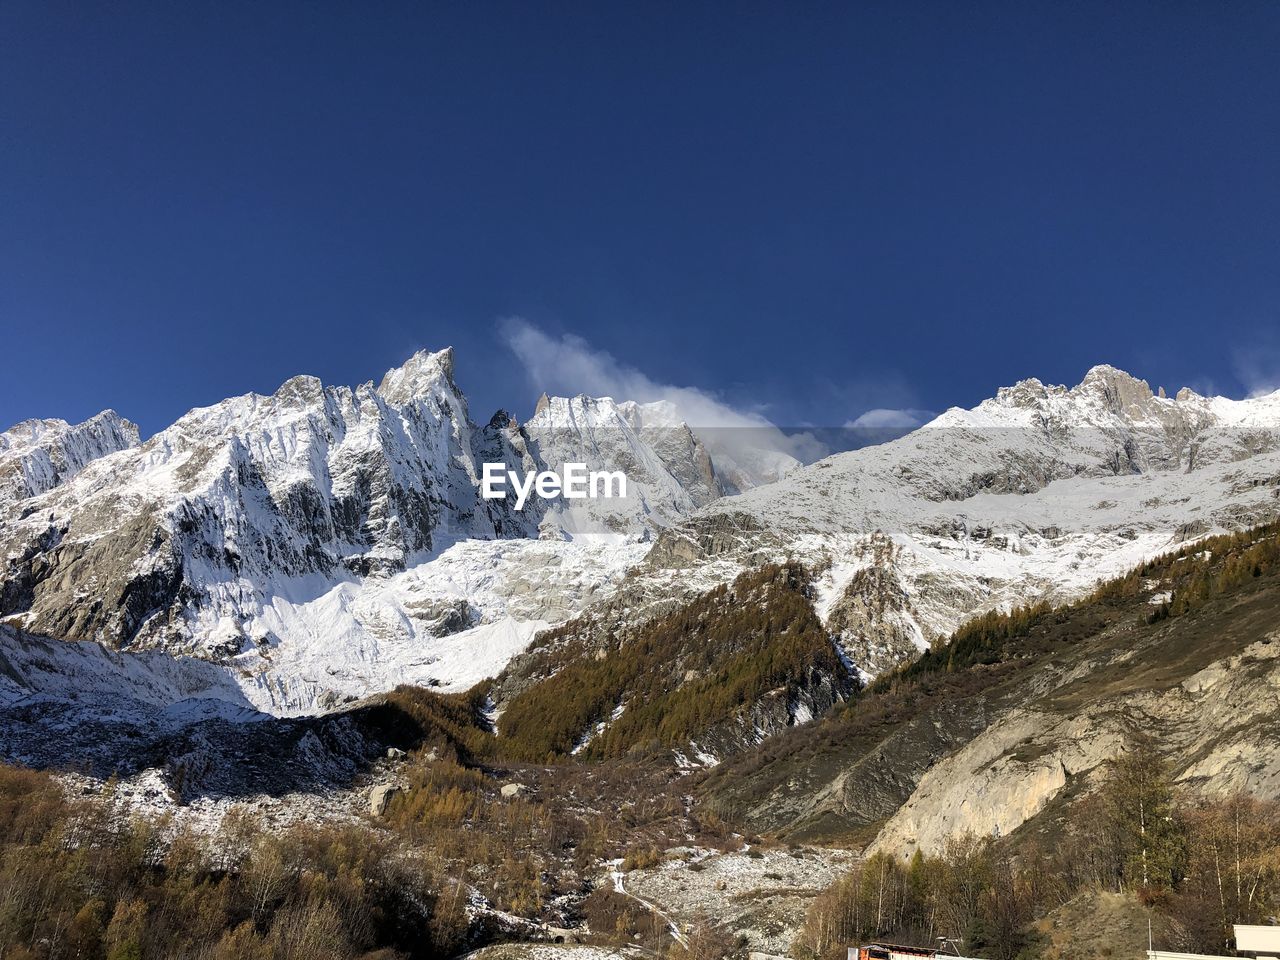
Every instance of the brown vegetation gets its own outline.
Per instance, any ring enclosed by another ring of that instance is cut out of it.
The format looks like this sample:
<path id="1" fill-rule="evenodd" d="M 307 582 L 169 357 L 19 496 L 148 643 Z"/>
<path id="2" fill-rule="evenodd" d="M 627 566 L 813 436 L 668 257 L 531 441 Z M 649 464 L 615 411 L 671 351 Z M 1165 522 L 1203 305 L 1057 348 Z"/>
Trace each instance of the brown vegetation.
<path id="1" fill-rule="evenodd" d="M 664 924 L 633 900 L 589 887 L 607 858 L 632 868 L 648 864 L 671 842 L 728 845 L 731 831 L 715 815 L 688 809 L 667 765 L 645 760 L 739 717 L 765 694 L 802 685 L 812 670 L 841 674 L 841 666 L 811 607 L 805 572 L 789 563 L 757 570 L 640 630 L 588 649 L 570 629 L 543 637 L 545 679 L 512 698 L 495 738 L 481 715 L 482 691 L 451 697 L 402 687 L 369 708 L 365 719 L 413 754 L 398 773 L 404 784 L 379 821 L 268 832 L 247 816 L 231 816 L 212 841 L 155 821 L 125 818 L 100 798 L 69 799 L 48 775 L 0 766 L 0 958 L 243 958 L 449 956 L 476 942 L 467 902 L 477 893 L 503 911 L 542 922 L 573 923 L 588 915 L 599 942 L 674 950 Z M 955 843 L 938 858 L 873 858 L 814 903 L 801 941 L 807 952 L 822 957 L 853 940 L 875 937 L 931 943 L 936 936 L 964 937 L 967 952 L 1006 959 L 1037 948 L 1034 921 L 1093 891 L 1117 891 L 1157 910 L 1168 948 L 1229 953 L 1231 922 L 1262 920 L 1280 910 L 1280 808 L 1245 796 L 1210 801 L 1178 796 L 1156 752 L 1138 741 L 1113 767 L 1105 789 L 1073 811 L 1089 827 L 1052 842 L 1033 836 Z M 1116 622 L 1132 622 L 1135 605 L 1154 621 L 1188 616 L 1280 568 L 1280 525 L 1199 542 L 1151 562 L 1065 609 L 1035 607 L 978 618 L 914 664 L 886 677 L 826 722 L 764 744 L 753 756 L 720 768 L 709 782 L 743 781 L 780 756 L 803 757 L 834 743 L 850 750 L 877 743 L 938 704 L 961 703 Z M 708 924 L 690 938 L 689 956 L 715 957 L 727 949 L 724 932 Z M 563 762 L 586 731 L 626 707 L 582 753 L 592 764 Z M 1173 596 L 1154 611 L 1141 599 L 1154 582 Z M 517 779 L 526 789 L 517 796 L 501 796 L 500 785 Z"/>
<path id="2" fill-rule="evenodd" d="M 797 947 L 812 957 L 842 957 L 845 945 L 878 938 L 930 947 L 941 937 L 956 938 L 965 954 L 1004 960 L 1040 954 L 1045 926 L 1034 921 L 1053 914 L 1059 924 L 1071 911 L 1063 909 L 1080 898 L 1107 892 L 1122 894 L 1151 911 L 1164 949 L 1215 954 L 1232 953 L 1231 924 L 1264 922 L 1280 908 L 1280 805 L 1241 795 L 1214 799 L 1176 794 L 1165 766 L 1150 744 L 1138 739 L 1112 763 L 1102 789 L 1079 807 L 1073 819 L 1080 825 L 1066 843 L 1015 836 L 1001 841 L 969 836 L 951 842 L 939 857 L 916 855 L 904 862 L 879 852 L 813 902 Z"/>
<path id="3" fill-rule="evenodd" d="M 246 821 L 233 819 L 212 845 L 184 832 L 169 837 L 161 824 L 135 819 L 122 822 L 105 803 L 65 801 L 58 786 L 45 775 L 0 766 L 0 956 L 7 958 L 105 957 L 114 960 L 186 956 L 216 960 L 357 957 L 391 944 L 412 952 L 417 942 L 428 952 L 450 952 L 466 927 L 451 904 L 439 898 L 440 878 L 402 856 L 391 839 L 354 826 L 299 827 L 279 835 L 254 830 Z M 215 851 L 238 851 L 233 865 Z"/>
<path id="4" fill-rule="evenodd" d="M 598 723 L 609 723 L 581 752 L 583 759 L 598 760 L 624 756 L 630 752 L 679 747 L 748 711 L 766 692 L 798 688 L 813 674 L 842 678 L 847 675 L 808 598 L 808 577 L 799 565 L 766 565 L 623 637 L 613 636 L 595 651 L 574 640 L 582 625 L 571 623 L 542 637 L 544 669 L 551 675 L 514 697 L 506 706 L 500 722 L 503 748 L 510 755 L 538 761 L 566 757 Z"/>
<path id="5" fill-rule="evenodd" d="M 1228 616 L 1236 603 L 1271 587 L 1280 571 L 1280 524 L 1269 524 L 1247 531 L 1207 538 L 1147 562 L 1120 579 L 1100 584 L 1091 595 L 1057 609 L 1038 604 L 1004 613 L 994 611 L 975 618 L 913 662 L 883 676 L 814 723 L 773 736 L 754 749 L 715 768 L 700 787 L 700 796 L 727 819 L 745 820 L 750 828 L 775 830 L 790 838 L 858 843 L 870 839 L 878 825 L 908 795 L 913 776 L 979 730 L 993 704 L 1016 701 L 1022 694 L 1024 677 L 1037 668 L 1071 657 L 1080 659 L 1095 641 L 1132 643 L 1131 630 L 1162 629 L 1149 620 L 1184 616 L 1195 611 Z M 786 797 L 792 781 L 832 783 L 840 773 L 862 765 L 860 779 L 869 781 L 868 803 L 846 812 L 823 812 L 808 819 L 769 818 L 770 796 Z M 1205 647 L 1198 634 L 1214 627 L 1196 627 L 1196 616 L 1179 626 L 1182 646 L 1176 652 L 1162 645 L 1160 656 L 1191 658 Z M 1150 604 L 1149 596 L 1167 592 L 1174 594 L 1167 614 Z M 1155 665 L 1145 683 L 1164 682 Z M 878 777 L 887 766 L 893 768 L 889 776 Z M 886 749 L 894 759 L 883 763 Z"/>
<path id="6" fill-rule="evenodd" d="M 198 958 L 202 960 L 451 956 L 477 944 L 507 936 L 537 936 L 538 924 L 575 925 L 604 861 L 642 850 L 648 863 L 662 847 L 694 836 L 702 845 L 729 846 L 732 835 L 717 819 L 689 813 L 662 767 L 579 766 L 483 768 L 462 764 L 433 727 L 428 741 L 399 771 L 405 784 L 378 821 L 270 830 L 249 814 L 231 812 L 215 837 L 175 829 L 166 821 L 124 817 L 105 795 L 69 801 L 48 774 L 0 766 L 0 958 Z M 644 944 L 674 950 L 665 922 L 657 922 L 634 900 L 626 901 L 627 918 L 593 930 L 593 942 L 616 945 L 642 934 Z M 401 690 L 394 698 L 423 717 L 461 721 L 454 704 L 431 695 Z M 514 930 L 480 924 L 467 911 L 477 893 L 499 910 L 530 920 L 527 930 Z M 461 753 L 475 736 L 464 723 L 452 729 Z M 520 796 L 502 797 L 501 784 L 514 778 L 528 787 Z"/>

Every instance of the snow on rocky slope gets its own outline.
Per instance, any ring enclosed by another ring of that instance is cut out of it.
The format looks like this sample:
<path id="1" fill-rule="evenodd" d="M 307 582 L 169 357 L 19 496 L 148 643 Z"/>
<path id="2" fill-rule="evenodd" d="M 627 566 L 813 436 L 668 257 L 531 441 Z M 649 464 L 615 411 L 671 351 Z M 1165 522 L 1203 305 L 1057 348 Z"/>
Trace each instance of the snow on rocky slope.
<path id="1" fill-rule="evenodd" d="M 122 703 L 126 712 L 136 712 L 140 706 L 177 717 L 214 715 L 236 717 L 252 712 L 231 675 L 216 664 L 190 657 L 174 657 L 157 650 L 132 654 L 114 652 L 92 641 L 66 642 L 28 635 L 0 624 L 0 707 L 11 709 L 52 701 L 80 701 L 105 715 Z"/>
<path id="2" fill-rule="evenodd" d="M 15 503 L 43 493 L 68 480 L 96 459 L 136 445 L 139 439 L 137 427 L 111 410 L 107 410 L 79 424 L 72 425 L 63 420 L 51 419 L 25 421 L 0 434 L 0 518 Z"/>
<path id="3" fill-rule="evenodd" d="M 798 467 L 786 454 L 748 448 L 722 469 L 714 451 L 727 447 L 682 424 L 669 405 L 546 397 L 523 426 L 502 412 L 481 428 L 472 424 L 447 351 L 417 354 L 376 386 L 326 387 L 312 377 L 295 377 L 270 396 L 251 394 L 193 411 L 142 444 L 114 414 L 95 430 L 44 428 L 95 437 L 31 459 L 36 442 L 7 440 L 0 463 L 49 463 L 21 474 L 29 490 L 0 514 L 0 614 L 29 633 L 202 658 L 226 670 L 243 705 L 277 715 L 316 711 L 405 681 L 456 690 L 495 673 L 543 627 L 595 609 L 610 617 L 653 614 L 762 560 L 797 557 L 817 570 L 817 607 L 853 667 L 871 675 L 903 659 L 979 611 L 1043 598 L 1064 599 L 1185 539 L 1275 516 L 1280 485 L 1280 394 L 1252 400 L 1153 395 L 1145 383 L 1111 367 L 1096 367 L 1073 389 L 1024 380 L 971 410 L 953 409 L 905 438 Z M 524 511 L 479 495 L 484 462 L 501 462 L 520 472 L 577 463 L 628 474 L 630 496 L 619 500 L 534 502 Z M 762 476 L 782 479 L 725 497 Z"/>
<path id="4" fill-rule="evenodd" d="M 541 628 L 575 615 L 643 557 L 647 537 L 723 492 L 714 468 L 696 436 L 665 409 L 603 399 L 547 399 L 526 426 L 500 412 L 482 429 L 473 424 L 454 378 L 452 351 L 418 354 L 374 385 L 326 387 L 313 377 L 294 377 L 269 396 L 249 394 L 193 411 L 140 445 L 135 428 L 110 412 L 75 428 L 51 421 L 24 424 L 4 435 L 0 464 L 12 502 L 0 504 L 0 615 L 30 633 L 121 648 L 194 655 L 224 664 L 252 706 L 275 713 L 306 712 L 405 682 L 460 688 L 495 672 Z M 482 498 L 480 484 L 484 462 L 502 463 L 520 474 L 584 461 L 592 470 L 622 470 L 628 477 L 628 496 L 616 500 L 515 502 Z"/>
<path id="5" fill-rule="evenodd" d="M 1259 522 L 1280 513 L 1280 393 L 1243 401 L 1201 397 L 1186 389 L 1173 398 L 1153 394 L 1146 383 L 1114 368 L 1099 365 L 1074 389 L 1025 380 L 970 410 L 952 409 L 917 431 L 890 443 L 834 456 L 793 472 L 781 481 L 714 502 L 660 537 L 648 562 L 672 579 L 700 587 L 730 577 L 744 565 L 789 554 L 819 570 L 818 609 L 855 667 L 873 674 L 901 661 L 980 611 L 1044 599 L 1064 601 L 1189 538 Z"/>
<path id="6" fill-rule="evenodd" d="M 670 524 L 725 493 L 706 449 L 690 427 L 673 417 L 665 404 L 639 404 L 629 401 L 619 403 L 610 398 L 549 398 L 543 395 L 532 418 L 522 427 L 528 450 L 536 462 L 555 466 L 578 461 L 598 470 L 603 463 L 624 472 L 628 482 L 627 497 L 563 501 L 545 516 L 543 532 L 567 537 L 595 533 L 631 534 Z"/>
<path id="7" fill-rule="evenodd" d="M 7 524 L 2 533 L 8 564 L 4 613 L 21 612 L 29 629 L 64 639 L 93 639 L 134 646 L 188 644 L 207 653 L 228 653 L 245 640 L 244 619 L 268 593 L 306 591 L 317 575 L 324 581 L 395 572 L 440 544 L 470 537 L 492 537 L 520 520 L 474 497 L 476 471 L 465 407 L 452 381 L 451 357 L 419 354 L 403 368 L 390 372 L 379 387 L 327 388 L 309 376 L 292 378 L 270 397 L 249 394 L 188 413 L 175 424 L 124 454 L 96 461 L 70 481 L 23 505 L 24 516 Z"/>

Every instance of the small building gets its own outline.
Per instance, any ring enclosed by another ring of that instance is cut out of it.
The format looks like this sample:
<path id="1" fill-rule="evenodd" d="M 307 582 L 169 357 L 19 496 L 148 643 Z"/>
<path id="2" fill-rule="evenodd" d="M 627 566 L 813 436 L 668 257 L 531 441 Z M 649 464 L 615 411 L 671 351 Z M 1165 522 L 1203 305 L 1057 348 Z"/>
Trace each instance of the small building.
<path id="1" fill-rule="evenodd" d="M 937 954 L 937 950 L 889 944 L 872 943 L 859 947 L 849 947 L 848 952 L 848 960 L 923 960 L 932 960 Z"/>
<path id="2" fill-rule="evenodd" d="M 1266 926 L 1235 924 L 1234 928 L 1237 955 L 1252 955 L 1258 960 L 1280 960 L 1280 926 Z M 1234 960 L 1216 955 L 1188 954 L 1156 950 L 1148 950 L 1148 960 Z"/>
<path id="3" fill-rule="evenodd" d="M 1269 926 L 1236 924 L 1234 928 L 1237 953 L 1253 953 L 1258 960 L 1277 960 L 1280 956 L 1280 926 Z"/>

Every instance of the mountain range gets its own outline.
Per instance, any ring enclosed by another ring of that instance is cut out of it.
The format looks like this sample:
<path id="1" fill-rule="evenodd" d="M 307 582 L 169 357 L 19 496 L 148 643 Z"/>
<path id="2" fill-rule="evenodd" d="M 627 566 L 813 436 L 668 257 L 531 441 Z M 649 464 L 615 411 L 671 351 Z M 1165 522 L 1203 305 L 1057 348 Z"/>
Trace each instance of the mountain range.
<path id="1" fill-rule="evenodd" d="M 458 691 L 506 671 L 494 694 L 498 713 L 536 634 L 572 621 L 580 634 L 635 629 L 766 563 L 802 562 L 810 572 L 814 608 L 852 680 L 861 683 L 910 660 L 980 613 L 1041 601 L 1066 602 L 1155 555 L 1210 533 L 1247 527 L 1275 516 L 1280 488 L 1280 394 L 1239 401 L 1182 391 L 1172 398 L 1114 367 L 1095 366 L 1075 388 L 1024 380 L 971 409 L 953 408 L 907 436 L 805 465 L 751 438 L 730 443 L 683 421 L 671 404 L 544 396 L 524 424 L 502 410 L 481 427 L 472 422 L 448 351 L 418 353 L 375 385 L 326 387 L 313 377 L 294 377 L 269 396 L 249 394 L 193 411 L 143 442 L 134 426 L 109 410 L 75 427 L 54 420 L 23 423 L 0 436 L 0 615 L 4 616 L 0 704 L 59 702 L 94 684 L 109 692 L 95 708 L 161 710 L 175 721 L 207 715 L 292 716 L 324 711 L 405 683 Z M 496 461 L 525 472 L 576 462 L 627 473 L 630 495 L 620 500 L 532 501 L 526 510 L 479 496 L 481 464 Z M 813 705 L 796 703 L 787 722 L 803 722 Z"/>
<path id="2" fill-rule="evenodd" d="M 111 410 L 80 424 L 30 420 L 0 435 L 0 802 L 7 811 L 6 884 L 46 883 L 36 863 L 68 872 L 52 928 L 45 893 L 23 898 L 21 943 L 103 928 L 101 943 L 128 941 L 129 896 L 108 908 L 79 866 L 112 850 L 134 885 L 155 883 L 222 913 L 183 929 L 240 957 L 230 939 L 296 935 L 291 904 L 328 889 L 342 921 L 352 943 L 395 945 L 401 954 L 596 960 L 602 956 L 836 956 L 855 936 L 933 944 L 938 930 L 963 931 L 977 954 L 1014 958 L 1047 931 L 1073 951 L 1091 935 L 1096 959 L 1141 954 L 1135 924 L 1184 949 L 1222 943 L 1223 892 L 1173 863 L 1151 928 L 1146 905 L 1108 890 L 1139 881 L 1115 797 L 1139 768 L 1152 801 L 1178 810 L 1161 820 L 1202 861 L 1226 816 L 1253 838 L 1273 836 L 1280 772 L 1276 607 L 1280 593 L 1280 393 L 1240 401 L 1158 390 L 1114 367 L 1096 366 L 1073 388 L 1024 380 L 970 409 L 952 408 L 911 433 L 802 465 L 770 429 L 735 431 L 685 423 L 677 406 L 604 397 L 542 397 L 526 422 L 502 410 L 477 427 L 446 351 L 417 354 L 374 385 L 327 387 L 311 376 L 192 411 L 149 439 Z M 481 483 L 486 463 L 526 476 L 570 463 L 627 475 L 628 495 L 610 499 L 486 499 Z M 336 933 L 319 928 L 298 956 L 327 955 Z M 1100 904 L 1129 949 L 1093 929 Z M 1276 846 L 1267 839 L 1255 863 L 1270 879 Z M 156 956 L 183 932 L 157 926 Z M 1266 918 L 1266 895 L 1236 915 Z M 282 881 L 299 890 L 262 906 Z"/>

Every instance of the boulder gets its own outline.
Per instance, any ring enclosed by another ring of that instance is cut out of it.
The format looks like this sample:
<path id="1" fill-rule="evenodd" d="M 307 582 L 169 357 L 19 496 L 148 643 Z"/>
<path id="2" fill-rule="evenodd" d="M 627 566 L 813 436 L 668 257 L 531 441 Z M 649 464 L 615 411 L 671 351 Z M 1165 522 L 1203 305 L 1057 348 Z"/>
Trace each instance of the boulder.
<path id="1" fill-rule="evenodd" d="M 379 817 L 383 816 L 392 797 L 399 792 L 399 787 L 393 784 L 382 784 L 373 788 L 370 794 L 370 811 L 371 815 Z"/>

